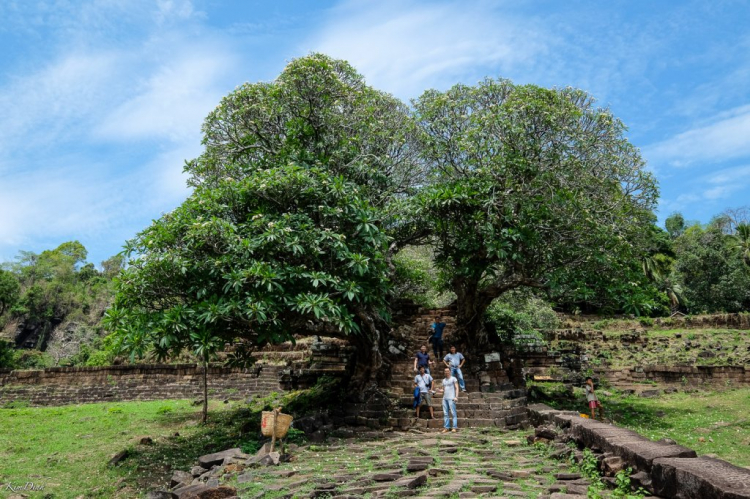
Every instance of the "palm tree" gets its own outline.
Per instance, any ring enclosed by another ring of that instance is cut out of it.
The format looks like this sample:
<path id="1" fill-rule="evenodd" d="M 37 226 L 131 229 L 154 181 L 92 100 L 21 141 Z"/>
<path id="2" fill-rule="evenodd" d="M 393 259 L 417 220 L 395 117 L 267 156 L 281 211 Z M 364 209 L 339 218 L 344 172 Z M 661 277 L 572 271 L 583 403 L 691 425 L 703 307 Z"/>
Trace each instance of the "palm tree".
<path id="1" fill-rule="evenodd" d="M 731 244 L 732 248 L 738 252 L 746 265 L 750 266 L 750 224 L 746 223 L 742 223 L 737 225 L 735 233 L 732 237 L 732 242 Z"/>

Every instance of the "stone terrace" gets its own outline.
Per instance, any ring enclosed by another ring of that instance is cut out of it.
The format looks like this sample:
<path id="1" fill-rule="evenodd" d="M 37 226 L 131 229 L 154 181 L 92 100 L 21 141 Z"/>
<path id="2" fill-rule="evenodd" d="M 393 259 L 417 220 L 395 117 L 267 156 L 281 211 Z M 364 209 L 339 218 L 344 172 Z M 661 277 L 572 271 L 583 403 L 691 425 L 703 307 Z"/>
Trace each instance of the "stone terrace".
<path id="1" fill-rule="evenodd" d="M 294 460 L 274 468 L 247 469 L 237 476 L 225 476 L 226 483 L 237 487 L 239 498 L 287 498 L 318 497 L 345 498 L 410 496 L 440 498 L 455 497 L 536 498 L 567 490 L 585 493 L 588 482 L 569 470 L 568 465 L 546 457 L 545 450 L 525 445 L 526 434 L 519 431 L 508 432 L 487 428 L 469 430 L 443 435 L 417 430 L 406 432 L 368 432 L 359 438 L 331 439 L 327 445 L 313 445 L 293 451 Z"/>

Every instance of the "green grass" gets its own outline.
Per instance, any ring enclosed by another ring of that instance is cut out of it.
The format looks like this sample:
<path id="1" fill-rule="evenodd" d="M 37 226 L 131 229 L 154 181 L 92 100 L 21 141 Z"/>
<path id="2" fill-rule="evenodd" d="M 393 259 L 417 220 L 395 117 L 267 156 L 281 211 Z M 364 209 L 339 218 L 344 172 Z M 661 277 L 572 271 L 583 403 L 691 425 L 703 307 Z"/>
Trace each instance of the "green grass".
<path id="1" fill-rule="evenodd" d="M 74 405 L 58 407 L 0 409 L 0 484 L 5 488 L 6 483 L 19 484 L 30 482 L 44 486 L 43 491 L 23 492 L 31 497 L 76 498 L 131 498 L 150 490 L 159 482 L 165 483 L 174 469 L 188 470 L 199 455 L 233 446 L 243 440 L 242 420 L 229 404 L 210 403 L 208 425 L 200 425 L 200 407 L 193 407 L 187 399 L 149 402 L 126 402 Z M 131 455 L 117 467 L 108 467 L 107 463 L 112 455 L 126 448 Z M 149 436 L 155 442 L 150 445 L 138 445 L 138 437 Z"/>
<path id="2" fill-rule="evenodd" d="M 750 392 L 750 387 L 718 392 L 679 393 L 662 395 L 657 398 L 644 398 L 636 396 L 625 396 L 616 392 L 611 396 L 604 396 L 600 390 L 599 395 L 605 410 L 605 417 L 610 418 L 614 424 L 632 429 L 653 440 L 668 438 L 695 450 L 699 455 L 713 454 L 737 466 L 750 466 Z M 535 384 L 534 392 L 544 402 L 559 408 L 589 413 L 581 390 L 576 390 L 573 394 L 561 384 L 540 384 Z"/>
<path id="3" fill-rule="evenodd" d="M 750 388 L 718 392 L 672 394 L 653 399 L 634 397 L 611 397 L 603 402 L 616 423 L 634 430 L 651 439 L 669 438 L 684 446 L 694 449 L 699 454 L 713 454 L 738 466 L 750 466 L 750 416 L 746 410 L 750 405 Z"/>

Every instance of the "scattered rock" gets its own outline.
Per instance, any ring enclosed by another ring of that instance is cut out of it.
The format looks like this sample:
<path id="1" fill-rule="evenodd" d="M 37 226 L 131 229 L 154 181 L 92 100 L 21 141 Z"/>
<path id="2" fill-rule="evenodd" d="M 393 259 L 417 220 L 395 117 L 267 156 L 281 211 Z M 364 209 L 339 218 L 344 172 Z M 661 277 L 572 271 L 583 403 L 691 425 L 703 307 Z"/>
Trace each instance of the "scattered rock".
<path id="1" fill-rule="evenodd" d="M 178 499 L 225 499 L 237 496 L 237 491 L 235 488 L 228 486 L 220 486 L 218 487 L 207 487 L 202 490 L 191 493 L 181 497 Z"/>
<path id="2" fill-rule="evenodd" d="M 556 473 L 554 476 L 555 479 L 560 480 L 566 481 L 571 480 L 577 480 L 581 478 L 581 475 L 578 473 Z"/>
<path id="3" fill-rule="evenodd" d="M 115 466 L 124 460 L 129 456 L 129 454 L 128 450 L 123 450 L 114 455 L 108 462 L 108 466 Z"/>
<path id="4" fill-rule="evenodd" d="M 170 488 L 176 488 L 177 486 L 189 484 L 193 481 L 194 475 L 190 473 L 183 471 L 178 470 L 174 471 L 170 481 Z"/>
<path id="5" fill-rule="evenodd" d="M 262 457 L 257 463 L 258 465 L 265 466 L 278 466 L 280 462 L 280 453 L 276 452 L 270 452 Z"/>
<path id="6" fill-rule="evenodd" d="M 146 499 L 176 499 L 179 497 L 172 492 L 168 491 L 159 490 L 157 491 L 152 491 L 147 494 Z"/>
<path id="7" fill-rule="evenodd" d="M 541 426 L 536 428 L 534 433 L 536 437 L 545 439 L 550 440 L 554 440 L 558 436 L 558 432 L 551 428 L 545 426 Z"/>
<path id="8" fill-rule="evenodd" d="M 371 477 L 373 481 L 380 482 L 388 482 L 395 481 L 403 477 L 401 472 L 391 472 L 389 473 L 380 473 L 376 474 Z"/>
<path id="9" fill-rule="evenodd" d="M 238 456 L 242 454 L 241 449 L 237 448 L 234 448 L 215 453 L 205 455 L 198 458 L 198 462 L 202 467 L 207 469 L 214 465 L 222 464 L 225 458 Z"/>

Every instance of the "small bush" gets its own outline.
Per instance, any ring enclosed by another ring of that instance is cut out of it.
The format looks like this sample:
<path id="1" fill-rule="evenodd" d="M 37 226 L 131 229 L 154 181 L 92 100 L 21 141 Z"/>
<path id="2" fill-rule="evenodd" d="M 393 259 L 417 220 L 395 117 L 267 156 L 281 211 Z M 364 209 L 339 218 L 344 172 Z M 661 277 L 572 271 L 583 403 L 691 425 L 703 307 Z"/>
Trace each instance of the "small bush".
<path id="1" fill-rule="evenodd" d="M 156 413 L 162 415 L 170 414 L 174 411 L 173 407 L 164 405 L 166 406 L 161 406 L 157 409 Z"/>
<path id="2" fill-rule="evenodd" d="M 114 359 L 114 356 L 111 351 L 99 350 L 92 353 L 88 358 L 85 363 L 86 366 L 92 366 L 94 367 L 111 365 Z"/>
<path id="3" fill-rule="evenodd" d="M 11 401 L 4 403 L 2 407 L 5 409 L 13 409 L 26 408 L 30 407 L 30 405 L 29 401 L 23 400 L 14 400 L 16 401 Z"/>
<path id="4" fill-rule="evenodd" d="M 640 317 L 638 320 L 641 326 L 646 327 L 653 327 L 654 323 L 654 319 L 647 317 Z"/>

